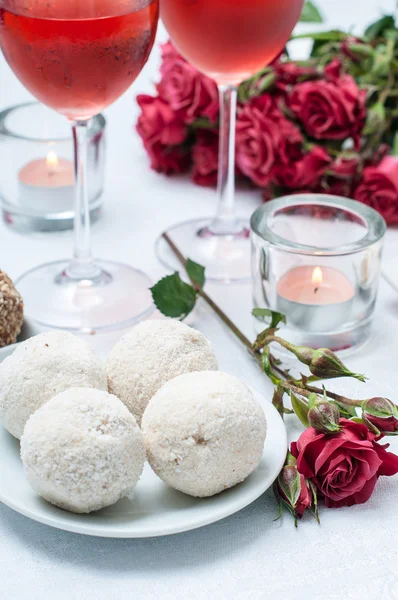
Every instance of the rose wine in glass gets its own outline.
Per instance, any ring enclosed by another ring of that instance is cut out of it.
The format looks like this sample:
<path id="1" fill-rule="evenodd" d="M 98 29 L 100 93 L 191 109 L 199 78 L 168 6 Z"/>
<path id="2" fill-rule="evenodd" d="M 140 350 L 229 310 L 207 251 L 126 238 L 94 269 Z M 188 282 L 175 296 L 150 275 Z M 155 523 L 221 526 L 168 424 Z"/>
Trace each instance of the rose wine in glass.
<path id="1" fill-rule="evenodd" d="M 161 17 L 175 45 L 182 55 L 200 71 L 214 79 L 219 86 L 220 98 L 220 135 L 218 193 L 219 199 L 217 215 L 212 218 L 195 220 L 175 225 L 167 232 L 184 254 L 205 266 L 208 279 L 224 282 L 244 280 L 250 276 L 250 259 L 249 226 L 247 221 L 236 217 L 234 194 L 235 182 L 235 135 L 237 92 L 238 85 L 271 62 L 283 48 L 300 16 L 304 0 L 160 0 Z M 158 240 L 157 253 L 162 262 L 175 269 L 175 262 L 162 237 Z"/>
<path id="2" fill-rule="evenodd" d="M 158 21 L 158 0 L 0 0 L 0 44 L 4 55 L 11 68 L 23 84 L 37 99 L 67 117 L 72 125 L 75 156 L 75 242 L 73 259 L 41 265 L 24 274 L 17 283 L 25 301 L 27 316 L 47 326 L 82 331 L 93 331 L 129 325 L 152 310 L 149 288 L 150 281 L 145 274 L 127 265 L 92 258 L 86 171 L 87 126 L 89 119 L 111 104 L 127 90 L 145 65 L 153 45 Z"/>

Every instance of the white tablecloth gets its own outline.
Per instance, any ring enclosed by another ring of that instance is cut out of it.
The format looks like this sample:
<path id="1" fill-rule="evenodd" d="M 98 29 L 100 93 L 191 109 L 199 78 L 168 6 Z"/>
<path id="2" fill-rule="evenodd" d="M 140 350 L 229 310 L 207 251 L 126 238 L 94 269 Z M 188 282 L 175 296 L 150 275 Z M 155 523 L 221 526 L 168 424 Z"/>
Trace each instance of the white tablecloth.
<path id="1" fill-rule="evenodd" d="M 0 599 L 78 599 L 118 600 L 123 598 L 200 599 L 214 598 L 287 599 L 398 599 L 397 567 L 398 537 L 396 532 L 398 481 L 396 477 L 380 479 L 375 493 L 366 505 L 337 510 L 322 510 L 321 526 L 308 517 L 295 529 L 289 517 L 274 522 L 276 507 L 271 490 L 242 512 L 211 526 L 176 536 L 144 540 L 114 540 L 89 538 L 56 530 L 31 521 L 0 504 Z M 193 186 L 183 178 L 165 178 L 150 171 L 141 143 L 133 128 L 138 112 L 133 97 L 139 92 L 149 92 L 157 76 L 158 47 L 134 87 L 107 112 L 109 126 L 108 163 L 104 215 L 93 231 L 94 250 L 99 255 L 133 263 L 157 278 L 164 273 L 154 256 L 153 241 L 160 230 L 178 220 L 211 213 L 214 209 L 214 191 Z M 397 401 L 398 373 L 396 367 L 398 311 L 398 293 L 382 281 L 374 337 L 366 348 L 347 362 L 354 371 L 364 371 L 370 378 L 366 391 L 360 383 L 342 383 L 345 390 L 361 396 L 388 395 Z M 67 257 L 71 247 L 71 232 L 26 238 L 11 232 L 0 224 L 0 266 L 14 277 L 42 261 Z M 190 321 L 212 340 L 223 369 L 239 376 L 270 394 L 271 387 L 246 357 L 242 349 L 204 305 L 200 305 Z M 384 11 L 393 10 L 396 0 L 319 0 L 331 26 L 352 26 L 359 29 Z M 209 290 L 237 323 L 252 337 L 250 286 L 236 285 L 233 290 L 209 285 Z M 0 58 L 0 108 L 27 99 L 27 94 Z M 398 233 L 388 232 L 384 267 L 394 278 L 394 260 L 398 245 Z M 259 201 L 259 194 L 245 192 L 238 195 L 241 212 L 249 215 Z M 296 438 L 300 431 L 293 417 L 286 419 L 290 439 Z M 398 442 L 391 445 L 398 453 Z M 166 38 L 162 29 L 159 38 Z"/>

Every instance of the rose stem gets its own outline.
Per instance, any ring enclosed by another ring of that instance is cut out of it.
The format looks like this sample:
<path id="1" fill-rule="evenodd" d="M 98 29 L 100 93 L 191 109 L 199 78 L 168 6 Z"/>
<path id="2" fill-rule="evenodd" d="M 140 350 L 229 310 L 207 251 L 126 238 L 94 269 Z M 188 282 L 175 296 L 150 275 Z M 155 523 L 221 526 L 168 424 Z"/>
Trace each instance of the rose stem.
<path id="1" fill-rule="evenodd" d="M 309 386 L 305 388 L 295 385 L 287 381 L 281 381 L 280 385 L 286 392 L 292 391 L 303 396 L 307 398 L 314 393 L 323 396 L 323 390 L 315 387 Z M 357 400 L 349 399 L 345 397 L 327 390 L 326 392 L 328 397 L 332 398 L 337 401 L 348 405 L 356 407 L 360 407 L 363 401 L 364 400 Z"/>
<path id="2" fill-rule="evenodd" d="M 199 287 L 189 278 L 198 295 L 207 303 L 226 325 L 243 344 L 260 367 L 263 372 L 261 355 L 255 352 L 250 341 L 224 312 L 204 290 Z M 288 381 L 281 381 L 281 386 L 287 391 L 293 390 L 294 391 L 308 397 L 313 393 L 323 394 L 323 390 L 315 387 L 307 386 L 307 389 L 296 386 Z M 187 260 L 171 238 L 167 233 L 163 233 L 162 236 L 186 271 L 186 266 Z M 362 401 L 350 400 L 337 394 L 330 392 L 326 393 L 334 399 L 354 406 L 360 406 Z M 273 369 L 286 378 L 290 377 L 287 372 L 281 369 L 273 362 Z M 274 340 L 279 342 L 280 337 Z"/>
<path id="3" fill-rule="evenodd" d="M 255 358 L 261 368 L 261 356 L 255 352 L 252 347 L 252 343 L 250 341 L 231 320 L 215 302 L 206 292 L 195 284 L 190 277 L 190 279 L 192 284 L 198 294 L 212 309 L 234 334 L 248 350 L 253 358 Z M 167 233 L 163 233 L 162 236 L 176 256 L 186 271 L 186 265 L 187 261 L 179 249 Z"/>

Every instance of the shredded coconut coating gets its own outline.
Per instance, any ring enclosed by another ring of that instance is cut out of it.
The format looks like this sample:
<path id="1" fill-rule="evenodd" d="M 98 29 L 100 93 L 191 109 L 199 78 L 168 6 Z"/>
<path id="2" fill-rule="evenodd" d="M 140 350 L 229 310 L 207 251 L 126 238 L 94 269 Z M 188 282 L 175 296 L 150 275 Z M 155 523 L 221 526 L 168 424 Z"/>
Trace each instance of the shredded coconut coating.
<path id="1" fill-rule="evenodd" d="M 0 347 L 6 346 L 10 344 L 15 343 L 20 332 L 23 322 L 23 301 L 21 296 L 15 287 L 12 281 L 5 272 L 0 270 Z"/>
<path id="2" fill-rule="evenodd" d="M 264 413 L 247 386 L 236 377 L 220 372 L 202 372 L 182 375 L 164 385 L 151 400 L 143 416 L 142 426 L 149 463 L 156 474 L 168 485 L 189 495 L 200 497 L 212 496 L 239 483 L 248 477 L 257 466 L 262 456 L 267 427 Z"/>
<path id="3" fill-rule="evenodd" d="M 57 394 L 71 387 L 83 387 L 107 390 L 106 375 L 100 361 L 86 342 L 69 333 L 53 331 L 40 334 L 20 344 L 13 353 L 0 364 L 0 421 L 7 430 L 14 436 L 19 439 L 22 435 L 26 422 L 35 411 Z"/>
<path id="4" fill-rule="evenodd" d="M 163 384 L 179 375 L 188 372 L 211 370 L 218 370 L 217 361 L 211 346 L 207 339 L 199 332 L 179 322 L 171 320 L 151 320 L 144 322 L 137 326 L 117 343 L 112 350 L 105 364 L 105 369 L 107 373 L 109 392 L 114 394 L 124 402 L 140 424 L 144 411 L 150 400 Z"/>
<path id="5" fill-rule="evenodd" d="M 111 505 L 133 491 L 141 475 L 145 461 L 145 447 L 142 433 L 133 416 L 118 398 L 103 391 L 84 388 L 72 388 L 57 395 L 41 408 L 29 419 L 21 440 L 21 456 L 28 481 L 34 490 L 49 502 L 61 508 L 77 513 L 88 513 Z"/>

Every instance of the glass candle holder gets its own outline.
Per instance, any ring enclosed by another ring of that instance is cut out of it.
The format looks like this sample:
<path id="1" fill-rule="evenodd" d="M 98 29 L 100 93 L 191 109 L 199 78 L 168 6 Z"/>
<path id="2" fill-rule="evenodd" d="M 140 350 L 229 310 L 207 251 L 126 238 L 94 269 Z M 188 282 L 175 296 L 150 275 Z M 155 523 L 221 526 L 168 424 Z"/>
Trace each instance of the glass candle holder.
<path id="1" fill-rule="evenodd" d="M 73 147 L 70 129 L 65 118 L 41 104 L 34 102 L 8 108 L 0 113 L 0 162 L 2 166 L 0 180 L 0 197 L 3 219 L 7 225 L 22 232 L 57 231 L 72 228 L 74 215 L 74 188 Z M 87 181 L 89 193 L 91 218 L 94 222 L 99 217 L 104 180 L 105 154 L 105 128 L 106 122 L 103 116 L 99 115 L 90 122 L 88 134 L 88 174 Z"/>
<path id="2" fill-rule="evenodd" d="M 285 313 L 288 324 L 280 330 L 280 335 L 292 343 L 316 348 L 325 347 L 346 353 L 363 345 L 370 335 L 378 288 L 384 235 L 386 230 L 384 219 L 373 209 L 355 201 L 340 197 L 317 194 L 302 194 L 284 197 L 268 202 L 255 211 L 251 219 L 253 299 L 255 308 L 266 308 Z M 264 324 L 256 321 L 256 328 L 258 332 L 264 329 Z"/>

